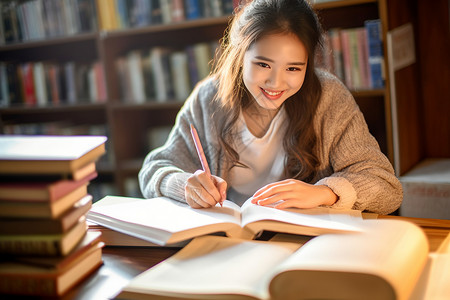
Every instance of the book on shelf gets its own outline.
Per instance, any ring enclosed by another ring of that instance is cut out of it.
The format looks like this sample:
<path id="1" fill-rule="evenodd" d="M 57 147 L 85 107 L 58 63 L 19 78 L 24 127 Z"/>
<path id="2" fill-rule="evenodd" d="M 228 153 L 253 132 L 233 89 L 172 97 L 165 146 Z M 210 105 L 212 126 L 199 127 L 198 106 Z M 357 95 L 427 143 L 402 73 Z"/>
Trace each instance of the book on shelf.
<path id="1" fill-rule="evenodd" d="M 171 22 L 180 22 L 185 20 L 186 19 L 185 14 L 185 7 L 184 0 L 172 0 L 170 4 L 171 4 L 170 8 L 171 12 L 171 19 L 170 17 Z"/>
<path id="2" fill-rule="evenodd" d="M 18 104 L 24 104 L 28 106 L 45 106 L 49 104 L 60 104 L 65 103 L 72 104 L 85 102 L 96 103 L 103 103 L 106 99 L 106 91 L 104 70 L 101 63 L 97 61 L 90 63 L 72 62 L 60 63 L 49 61 L 37 61 L 35 62 L 25 62 L 20 64 L 5 62 L 0 62 L 0 72 L 5 75 L 0 76 L 2 91 L 2 106 L 8 106 Z"/>
<path id="3" fill-rule="evenodd" d="M 347 28 L 331 28 L 324 33 L 323 42 L 323 47 L 317 52 L 318 62 L 318 66 L 325 69 L 334 74 L 344 82 L 349 89 L 357 90 L 378 89 L 384 87 L 383 53 L 380 32 L 380 28 L 381 24 L 380 20 L 366 20 L 363 27 Z"/>
<path id="4" fill-rule="evenodd" d="M 267 299 L 408 299 L 412 295 L 421 275 L 427 276 L 426 264 L 429 256 L 428 242 L 424 232 L 417 226 L 410 222 L 395 220 L 364 220 L 361 225 L 362 231 L 348 234 L 326 234 L 311 239 L 304 244 L 254 241 L 211 236 L 198 237 L 171 257 L 137 276 L 117 294 L 116 299 Z M 449 269 L 443 272 L 449 274 Z"/>
<path id="5" fill-rule="evenodd" d="M 0 22 L 3 29 L 5 44 L 22 41 L 31 41 L 62 36 L 68 36 L 83 32 L 92 32 L 96 30 L 97 17 L 94 5 L 96 4 L 91 0 L 69 0 L 59 1 L 55 0 L 25 1 L 16 0 L 14 1 L 4 1 L 0 2 Z"/>
<path id="6" fill-rule="evenodd" d="M 198 81 L 209 75 L 211 68 L 210 63 L 213 54 L 218 44 L 216 41 L 209 43 L 201 43 L 188 46 L 185 49 L 179 50 L 163 47 L 155 47 L 148 50 L 134 50 L 129 52 L 125 55 L 117 58 L 116 63 L 116 70 L 120 79 L 120 86 L 121 96 L 124 102 L 141 103 L 148 101 L 166 102 L 167 101 L 184 101 Z"/>
<path id="7" fill-rule="evenodd" d="M 93 197 L 91 195 L 87 195 L 78 201 L 60 216 L 54 219 L 47 218 L 27 217 L 13 217 L 9 216 L 0 218 L 0 235 L 13 235 L 52 234 L 61 234 L 66 232 L 75 225 L 82 216 L 86 215 L 92 205 L 92 201 Z"/>
<path id="8" fill-rule="evenodd" d="M 87 232 L 86 216 L 82 216 L 75 225 L 66 232 L 58 234 L 35 234 L 23 235 L 25 234 L 16 235 L 4 234 L 0 235 L 0 252 L 2 255 L 27 256 L 31 255 L 46 256 L 65 256 L 73 249 L 74 249 Z"/>
<path id="9" fill-rule="evenodd" d="M 189 75 L 188 54 L 184 51 L 171 52 L 170 59 L 171 70 L 173 81 L 175 99 L 179 101 L 185 101 L 189 95 L 192 89 L 190 81 Z"/>
<path id="10" fill-rule="evenodd" d="M 185 9 L 186 19 L 191 20 L 193 20 L 198 19 L 202 17 L 202 13 L 201 2 L 203 0 L 186 0 L 186 5 Z"/>
<path id="11" fill-rule="evenodd" d="M 130 51 L 127 55 L 127 61 L 129 81 L 130 85 L 131 99 L 136 103 L 143 103 L 146 101 L 147 97 L 145 90 L 146 83 L 144 83 L 143 60 L 145 59 L 142 54 L 140 50 Z"/>
<path id="12" fill-rule="evenodd" d="M 172 82 L 172 75 L 170 65 L 170 56 L 171 50 L 167 48 L 155 47 L 150 50 L 150 57 L 153 76 L 154 82 L 153 86 L 156 88 L 155 95 L 157 102 L 165 102 L 174 97 L 174 93 Z"/>
<path id="13" fill-rule="evenodd" d="M 0 261 L 0 294 L 49 297 L 61 296 L 86 277 L 97 269 L 102 263 L 102 248 L 104 244 L 100 241 L 100 233 L 88 232 L 77 246 L 67 255 L 63 257 L 9 257 L 9 259 Z"/>
<path id="14" fill-rule="evenodd" d="M 86 176 L 95 170 L 95 163 L 105 152 L 105 147 L 106 137 L 101 136 L 12 136 L 0 136 L 0 174 L 14 175 L 15 174 L 28 175 L 33 174 L 46 175 L 58 175 L 65 174 L 69 176 L 75 174 L 77 170 L 94 163 L 94 169 L 83 176 Z"/>
<path id="15" fill-rule="evenodd" d="M 310 209 L 306 210 L 294 209 L 281 210 L 252 204 L 249 200 L 241 207 L 230 201 L 225 201 L 223 205 L 205 209 L 194 209 L 185 204 L 166 198 L 158 198 L 148 199 L 114 196 L 107 196 L 95 203 L 86 216 L 89 221 L 132 236 L 161 245 L 168 245 L 191 239 L 197 236 L 223 232 L 229 236 L 250 239 L 257 237 L 263 231 L 269 231 L 298 234 L 313 235 L 335 232 L 348 232 L 359 231 L 359 223 L 362 219 L 360 211 L 352 210 L 338 210 L 327 208 Z"/>
<path id="16" fill-rule="evenodd" d="M 369 59 L 368 57 L 371 82 L 371 86 L 374 88 L 384 88 L 384 80 L 385 76 L 384 71 L 384 57 L 382 43 L 381 22 L 378 18 L 377 20 L 366 20 L 364 23 L 367 33 L 367 39 L 368 49 Z"/>
<path id="17" fill-rule="evenodd" d="M 98 12 L 99 22 L 99 29 L 102 30 L 113 30 L 118 28 L 118 16 L 115 1 L 105 0 L 95 0 L 97 12 Z"/>

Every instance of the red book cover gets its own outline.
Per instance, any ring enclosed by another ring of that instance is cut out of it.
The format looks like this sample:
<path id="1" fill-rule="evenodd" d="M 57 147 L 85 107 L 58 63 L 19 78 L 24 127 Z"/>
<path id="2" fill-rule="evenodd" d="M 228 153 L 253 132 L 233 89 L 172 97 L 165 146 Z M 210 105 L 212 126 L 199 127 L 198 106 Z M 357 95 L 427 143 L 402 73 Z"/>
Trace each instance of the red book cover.
<path id="1" fill-rule="evenodd" d="M 79 180 L 62 179 L 41 181 L 37 180 L 31 181 L 26 180 L 22 181 L 15 180 L 10 182 L 6 181 L 0 182 L 0 200 L 13 201 L 17 200 L 26 201 L 31 201 L 54 202 L 70 192 L 96 178 L 98 172 L 94 172 Z"/>
<path id="2" fill-rule="evenodd" d="M 33 67 L 32 63 L 25 63 L 20 66 L 21 70 L 21 74 L 23 86 L 23 91 L 24 103 L 27 105 L 34 106 L 37 102 L 35 93 L 34 80 L 33 71 Z"/>

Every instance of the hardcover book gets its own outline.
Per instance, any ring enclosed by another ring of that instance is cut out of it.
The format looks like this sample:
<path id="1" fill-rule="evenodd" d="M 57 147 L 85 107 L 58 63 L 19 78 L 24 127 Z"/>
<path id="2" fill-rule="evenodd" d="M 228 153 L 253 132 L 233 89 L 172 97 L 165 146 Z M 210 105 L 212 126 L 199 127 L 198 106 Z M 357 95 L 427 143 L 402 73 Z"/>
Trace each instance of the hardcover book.
<path id="1" fill-rule="evenodd" d="M 40 256 L 64 256 L 74 249 L 87 232 L 86 216 L 82 216 L 74 226 L 66 232 L 61 234 L 45 234 L 15 235 L 10 235 L 4 234 L 0 235 L 0 254 L 8 255 L 21 256 L 33 255 Z"/>
<path id="2" fill-rule="evenodd" d="M 98 268 L 102 263 L 102 256 L 101 258 L 103 244 L 100 240 L 100 233 L 87 233 L 83 239 L 74 250 L 70 252 L 67 256 L 61 257 L 16 257 L 6 260 L 0 261 L 0 294 L 22 295 L 48 297 L 61 296 L 79 282 Z"/>
<path id="3" fill-rule="evenodd" d="M 92 205 L 92 195 L 87 195 L 78 201 L 61 216 L 55 219 L 45 218 L 20 217 L 15 218 L 9 217 L 4 217 L 0 218 L 0 235 L 6 234 L 7 235 L 30 235 L 35 234 L 39 235 L 46 234 L 61 234 L 66 232 L 75 225 L 82 216 L 86 215 Z"/>
<path id="4" fill-rule="evenodd" d="M 359 231 L 359 224 L 362 220 L 361 211 L 351 210 L 337 210 L 328 208 L 308 209 L 290 209 L 282 210 L 256 205 L 248 201 L 241 207 L 228 200 L 223 203 L 223 207 L 218 206 L 205 209 L 194 209 L 185 204 L 166 198 L 145 199 L 113 196 L 108 196 L 93 204 L 92 208 L 86 216 L 89 221 L 126 234 L 160 245 L 169 245 L 191 239 L 198 236 L 221 232 L 225 232 L 228 236 L 246 239 L 253 239 L 264 230 L 269 231 L 309 235 L 317 235 L 334 232 L 350 232 Z"/>
<path id="5" fill-rule="evenodd" d="M 15 217 L 45 218 L 54 219 L 58 218 L 73 206 L 78 201 L 87 195 L 87 182 L 81 186 L 68 193 L 55 201 L 47 202 L 49 201 L 38 201 L 0 200 L 0 217 L 10 218 Z"/>
<path id="6" fill-rule="evenodd" d="M 34 174 L 63 174 L 72 175 L 79 169 L 88 165 L 96 160 L 105 153 L 105 147 L 106 137 L 100 136 L 27 136 L 7 135 L 0 137 L 0 174 L 19 174 L 23 175 Z"/>
<path id="7" fill-rule="evenodd" d="M 313 238 L 300 247 L 298 243 L 288 243 L 253 241 L 212 236 L 198 237 L 173 256 L 134 278 L 115 299 L 316 299 L 409 299 L 422 275 L 428 276 L 427 262 L 429 249 L 426 236 L 420 228 L 412 223 L 398 220 L 366 220 L 361 227 L 362 231 L 348 234 L 328 234 Z"/>

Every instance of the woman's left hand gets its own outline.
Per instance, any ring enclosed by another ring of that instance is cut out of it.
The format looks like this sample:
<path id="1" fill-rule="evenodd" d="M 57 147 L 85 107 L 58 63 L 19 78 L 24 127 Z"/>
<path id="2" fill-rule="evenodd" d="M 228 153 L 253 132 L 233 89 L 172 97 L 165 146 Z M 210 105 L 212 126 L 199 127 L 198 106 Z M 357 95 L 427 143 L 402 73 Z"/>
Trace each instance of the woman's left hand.
<path id="1" fill-rule="evenodd" d="M 299 180 L 291 179 L 287 179 L 285 180 L 273 183 L 267 185 L 258 190 L 253 196 L 251 202 L 258 205 L 267 206 L 273 205 L 277 203 L 274 207 L 279 209 L 292 207 L 299 208 L 313 208 L 322 205 L 333 205 L 338 200 L 338 196 L 328 187 L 324 185 L 314 185 L 303 182 Z"/>

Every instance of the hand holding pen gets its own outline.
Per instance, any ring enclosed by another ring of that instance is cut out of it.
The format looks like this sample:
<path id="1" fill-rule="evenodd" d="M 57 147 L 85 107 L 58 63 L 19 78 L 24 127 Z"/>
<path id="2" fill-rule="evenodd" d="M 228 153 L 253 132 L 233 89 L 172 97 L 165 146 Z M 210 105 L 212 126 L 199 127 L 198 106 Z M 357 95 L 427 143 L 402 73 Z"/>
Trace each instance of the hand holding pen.
<path id="1" fill-rule="evenodd" d="M 202 146 L 195 127 L 191 124 L 191 133 L 203 170 L 196 171 L 187 181 L 185 192 L 186 201 L 192 208 L 203 208 L 215 206 L 217 203 L 222 204 L 226 197 L 226 193 L 227 183 L 220 177 L 212 175 L 209 168 Z"/>

